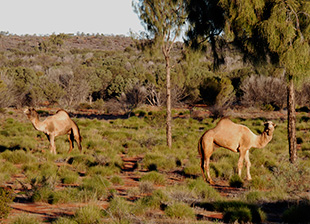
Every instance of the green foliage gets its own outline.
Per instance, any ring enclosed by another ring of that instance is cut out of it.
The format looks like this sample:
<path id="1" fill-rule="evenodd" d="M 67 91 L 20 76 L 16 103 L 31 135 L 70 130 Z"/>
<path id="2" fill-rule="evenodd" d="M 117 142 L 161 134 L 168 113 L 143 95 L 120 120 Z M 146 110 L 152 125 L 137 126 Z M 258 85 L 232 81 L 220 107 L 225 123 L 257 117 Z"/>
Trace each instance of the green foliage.
<path id="1" fill-rule="evenodd" d="M 144 175 L 141 179 L 141 181 L 147 181 L 151 182 L 155 184 L 164 184 L 165 182 L 165 177 L 161 174 L 155 171 L 152 171 Z"/>
<path id="2" fill-rule="evenodd" d="M 225 212 L 223 218 L 224 222 L 228 223 L 232 223 L 236 222 L 241 223 L 245 223 L 252 222 L 252 217 L 250 209 L 246 207 L 242 207 L 238 208 L 228 208 Z"/>
<path id="3" fill-rule="evenodd" d="M 118 222 L 128 220 L 130 219 L 131 212 L 133 211 L 133 205 L 132 205 L 127 201 L 124 198 L 116 197 L 110 201 L 110 205 L 106 212 L 106 215 L 112 217 L 118 221 Z"/>
<path id="4" fill-rule="evenodd" d="M 12 163 L 17 164 L 28 163 L 37 161 L 36 160 L 36 158 L 30 153 L 28 153 L 23 150 L 9 151 L 7 150 L 1 154 L 1 157 L 6 160 Z"/>
<path id="5" fill-rule="evenodd" d="M 215 202 L 213 205 L 216 211 L 223 211 L 224 215 L 224 218 L 223 216 L 225 222 L 234 222 L 236 221 L 244 223 L 249 222 L 260 223 L 265 221 L 266 217 L 265 213 L 259 208 L 255 205 L 253 204 L 249 204 L 239 201 L 232 201 L 226 202 L 222 201 L 224 202 Z"/>
<path id="6" fill-rule="evenodd" d="M 176 202 L 172 204 L 167 206 L 167 207 L 165 210 L 165 214 L 169 217 L 179 219 L 185 220 L 183 219 L 188 219 L 190 220 L 195 218 L 195 214 L 192 208 L 188 205 L 184 203 L 180 202 Z"/>
<path id="7" fill-rule="evenodd" d="M 95 205 L 89 205 L 78 209 L 75 214 L 74 217 L 74 219 L 77 223 L 82 224 L 93 224 L 102 223 L 100 222 L 102 215 L 103 217 L 103 213 L 99 207 Z"/>
<path id="8" fill-rule="evenodd" d="M 11 208 L 9 204 L 13 202 L 14 196 L 13 197 L 13 192 L 9 190 L 7 190 L 1 187 L 0 190 L 0 218 L 6 218 L 8 215 L 11 209 Z"/>
<path id="9" fill-rule="evenodd" d="M 232 176 L 229 181 L 229 186 L 238 188 L 242 188 L 244 183 L 243 182 L 239 175 L 236 174 Z"/>
<path id="10" fill-rule="evenodd" d="M 309 212 L 310 206 L 309 201 L 307 202 L 303 202 L 299 205 L 297 205 L 293 206 L 285 211 L 283 215 L 283 221 L 286 223 L 309 223 L 310 221 L 310 216 Z"/>
<path id="11" fill-rule="evenodd" d="M 200 86 L 200 94 L 204 102 L 208 105 L 212 106 L 216 106 L 220 108 L 224 108 L 228 106 L 233 102 L 235 95 L 234 88 L 229 79 L 227 78 L 211 77 L 213 78 L 208 78 L 204 79 Z"/>
<path id="12" fill-rule="evenodd" d="M 39 219 L 33 215 L 31 214 L 24 213 L 19 215 L 18 215 L 11 220 L 10 223 L 19 224 L 39 224 L 41 223 Z"/>
<path id="13" fill-rule="evenodd" d="M 194 180 L 189 180 L 188 186 L 189 190 L 195 193 L 198 197 L 199 198 L 210 200 L 220 200 L 221 198 L 220 194 L 212 187 L 201 178 Z"/>
<path id="14" fill-rule="evenodd" d="M 90 192 L 98 199 L 106 198 L 108 195 L 109 191 L 108 187 L 110 186 L 110 182 L 106 179 L 99 175 L 95 175 L 95 176 L 84 179 L 82 184 L 79 188 L 82 190 L 85 190 Z"/>

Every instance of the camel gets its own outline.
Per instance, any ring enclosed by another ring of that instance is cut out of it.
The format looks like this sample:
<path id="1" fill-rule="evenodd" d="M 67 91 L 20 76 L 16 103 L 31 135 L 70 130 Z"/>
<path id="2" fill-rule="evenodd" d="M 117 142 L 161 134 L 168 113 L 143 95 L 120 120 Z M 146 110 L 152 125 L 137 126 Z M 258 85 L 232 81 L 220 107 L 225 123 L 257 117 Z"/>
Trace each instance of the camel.
<path id="1" fill-rule="evenodd" d="M 249 149 L 253 147 L 256 148 L 262 148 L 266 146 L 271 140 L 273 135 L 274 129 L 276 125 L 273 122 L 269 121 L 264 124 L 264 129 L 263 133 L 259 135 L 255 135 L 249 128 L 243 125 L 237 124 L 233 122 L 227 118 L 222 118 L 215 127 L 205 132 L 200 139 L 198 143 L 198 149 L 201 159 L 201 168 L 204 180 L 207 182 L 205 174 L 205 168 L 207 173 L 208 181 L 211 185 L 215 185 L 211 178 L 209 168 L 210 162 L 210 158 L 214 150 L 214 147 L 222 147 L 230 150 L 234 152 L 239 152 L 238 169 L 238 174 L 241 178 L 241 173 L 243 165 L 243 161 L 245 158 L 247 173 L 247 180 L 251 180 L 250 169 L 251 164 L 249 158 Z"/>
<path id="2" fill-rule="evenodd" d="M 39 116 L 37 112 L 34 108 L 25 109 L 24 113 L 26 114 L 28 118 L 32 123 L 36 130 L 41 131 L 45 133 L 50 143 L 50 152 L 56 154 L 55 137 L 63 135 L 68 134 L 69 144 L 70 148 L 69 149 L 69 153 L 71 152 L 74 146 L 74 140 L 76 141 L 80 152 L 82 152 L 82 148 L 81 144 L 82 138 L 78 127 L 76 123 L 70 118 L 68 113 L 64 110 L 58 110 L 55 115 L 49 116 L 43 121 L 39 121 Z"/>

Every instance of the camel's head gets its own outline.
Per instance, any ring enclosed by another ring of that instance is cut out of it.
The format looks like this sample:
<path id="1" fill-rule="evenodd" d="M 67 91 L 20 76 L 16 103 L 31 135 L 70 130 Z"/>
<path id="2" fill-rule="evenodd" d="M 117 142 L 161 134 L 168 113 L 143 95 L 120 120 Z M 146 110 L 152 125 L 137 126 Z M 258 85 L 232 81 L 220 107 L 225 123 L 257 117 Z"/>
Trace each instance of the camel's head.
<path id="1" fill-rule="evenodd" d="M 275 127 L 276 127 L 276 123 L 275 125 L 272 121 L 268 121 L 263 125 L 265 126 L 264 131 L 265 133 L 266 131 L 267 135 L 272 135 Z"/>
<path id="2" fill-rule="evenodd" d="M 35 109 L 33 108 L 28 108 L 24 110 L 24 114 L 28 117 L 29 120 L 31 117 L 37 117 L 38 115 Z"/>

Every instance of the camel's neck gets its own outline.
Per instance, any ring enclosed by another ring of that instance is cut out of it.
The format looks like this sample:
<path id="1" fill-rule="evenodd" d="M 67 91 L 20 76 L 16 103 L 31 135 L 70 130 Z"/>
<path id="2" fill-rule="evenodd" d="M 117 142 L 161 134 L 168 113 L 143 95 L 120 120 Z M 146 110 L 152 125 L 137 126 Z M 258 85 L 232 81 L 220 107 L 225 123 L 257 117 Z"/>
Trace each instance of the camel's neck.
<path id="1" fill-rule="evenodd" d="M 35 129 L 40 130 L 38 131 L 43 131 L 42 123 L 39 119 L 38 115 L 34 116 L 29 118 L 29 119 L 32 123 Z"/>
<path id="2" fill-rule="evenodd" d="M 256 141 L 256 143 L 254 147 L 257 148 L 262 148 L 264 147 L 271 141 L 273 133 L 271 132 L 270 131 L 268 135 L 267 132 L 264 131 L 261 135 L 257 136 Z"/>

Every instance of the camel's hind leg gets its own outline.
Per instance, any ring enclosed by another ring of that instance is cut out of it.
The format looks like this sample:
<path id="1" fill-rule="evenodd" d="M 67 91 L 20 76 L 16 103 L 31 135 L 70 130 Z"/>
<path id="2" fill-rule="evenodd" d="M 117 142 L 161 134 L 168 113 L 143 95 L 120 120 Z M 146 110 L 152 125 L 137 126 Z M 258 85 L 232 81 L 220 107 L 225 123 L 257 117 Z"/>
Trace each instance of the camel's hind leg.
<path id="1" fill-rule="evenodd" d="M 209 139 L 203 138 L 206 136 L 203 136 L 200 140 L 199 142 L 198 149 L 201 159 L 201 164 L 200 164 L 204 180 L 207 181 L 207 179 L 210 184 L 213 185 L 214 183 L 210 175 L 210 158 L 213 152 L 213 139 Z M 207 178 L 206 178 L 205 174 L 205 170 L 207 174 Z"/>

